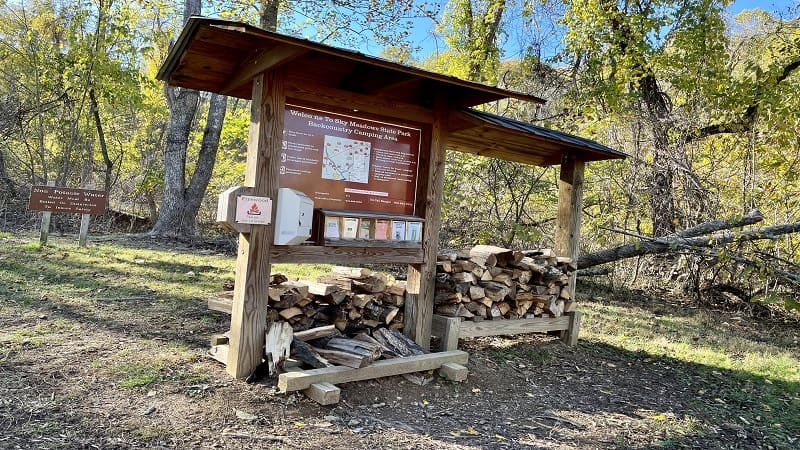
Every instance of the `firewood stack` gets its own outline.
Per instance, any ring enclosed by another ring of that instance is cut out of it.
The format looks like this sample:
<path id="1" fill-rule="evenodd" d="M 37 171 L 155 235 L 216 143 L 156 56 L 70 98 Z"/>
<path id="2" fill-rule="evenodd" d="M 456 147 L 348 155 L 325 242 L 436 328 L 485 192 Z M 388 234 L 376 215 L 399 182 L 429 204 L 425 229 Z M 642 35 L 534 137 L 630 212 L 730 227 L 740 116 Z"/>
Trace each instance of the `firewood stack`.
<path id="1" fill-rule="evenodd" d="M 462 318 L 466 320 L 531 318 L 536 317 L 558 317 L 575 309 L 575 303 L 570 295 L 568 287 L 569 275 L 578 268 L 571 258 L 555 257 L 550 249 L 523 251 L 513 251 L 495 246 L 479 245 L 468 250 L 442 252 L 437 258 L 436 290 L 434 300 L 436 313 L 445 316 Z"/>
<path id="2" fill-rule="evenodd" d="M 351 335 L 377 328 L 402 329 L 404 317 L 403 310 L 406 284 L 403 280 L 389 285 L 386 275 L 373 273 L 368 269 L 344 267 L 333 267 L 332 273 L 319 278 L 317 282 L 305 281 L 291 281 L 281 274 L 272 275 L 269 290 L 268 321 L 273 322 L 281 321 L 288 322 L 295 332 L 332 324 L 341 332 Z"/>

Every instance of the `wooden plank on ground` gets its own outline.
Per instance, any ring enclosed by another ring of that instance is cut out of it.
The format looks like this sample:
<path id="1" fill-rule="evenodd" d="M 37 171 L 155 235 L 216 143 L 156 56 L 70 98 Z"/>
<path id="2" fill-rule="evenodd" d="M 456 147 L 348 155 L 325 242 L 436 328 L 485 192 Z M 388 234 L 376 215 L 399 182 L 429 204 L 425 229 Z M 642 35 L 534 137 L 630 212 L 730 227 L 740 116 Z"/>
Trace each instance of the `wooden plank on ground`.
<path id="1" fill-rule="evenodd" d="M 473 322 L 469 321 L 462 322 L 459 327 L 459 337 L 463 338 L 487 336 L 508 335 L 522 334 L 536 332 L 540 333 L 559 330 L 568 330 L 570 323 L 570 317 L 566 316 L 562 316 L 557 318 L 536 318 L 512 320 L 500 320 Z"/>
<path id="2" fill-rule="evenodd" d="M 207 302 L 208 308 L 210 310 L 231 314 L 233 299 L 219 298 L 209 298 Z"/>
<path id="3" fill-rule="evenodd" d="M 340 394 L 341 390 L 333 384 L 326 382 L 312 384 L 309 388 L 303 390 L 304 394 L 311 399 L 322 405 L 326 405 L 337 404 L 340 399 Z"/>
<path id="4" fill-rule="evenodd" d="M 312 384 L 327 382 L 333 384 L 358 381 L 421 371 L 436 369 L 447 363 L 467 364 L 468 354 L 462 351 L 456 350 L 454 351 L 426 354 L 417 356 L 376 361 L 372 365 L 358 369 L 339 366 L 319 369 L 315 369 L 299 372 L 290 372 L 279 375 L 278 385 L 280 392 L 291 392 L 309 388 Z"/>
<path id="5" fill-rule="evenodd" d="M 208 355 L 212 358 L 222 363 L 227 365 L 229 351 L 229 347 L 228 343 L 223 345 L 215 345 L 210 348 Z"/>

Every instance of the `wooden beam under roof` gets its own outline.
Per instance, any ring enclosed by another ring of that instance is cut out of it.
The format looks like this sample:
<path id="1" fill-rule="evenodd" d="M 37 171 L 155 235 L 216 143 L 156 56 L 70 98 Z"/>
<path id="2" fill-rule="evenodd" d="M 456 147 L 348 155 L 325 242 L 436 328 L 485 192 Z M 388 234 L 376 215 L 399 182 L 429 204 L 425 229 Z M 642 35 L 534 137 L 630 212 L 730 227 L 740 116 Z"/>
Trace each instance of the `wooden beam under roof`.
<path id="1" fill-rule="evenodd" d="M 220 93 L 227 94 L 247 83 L 251 82 L 254 76 L 265 71 L 279 67 L 307 53 L 307 50 L 295 47 L 278 45 L 267 48 L 263 48 L 256 51 L 247 59 L 240 63 L 235 72 L 228 83 L 221 89 Z"/>

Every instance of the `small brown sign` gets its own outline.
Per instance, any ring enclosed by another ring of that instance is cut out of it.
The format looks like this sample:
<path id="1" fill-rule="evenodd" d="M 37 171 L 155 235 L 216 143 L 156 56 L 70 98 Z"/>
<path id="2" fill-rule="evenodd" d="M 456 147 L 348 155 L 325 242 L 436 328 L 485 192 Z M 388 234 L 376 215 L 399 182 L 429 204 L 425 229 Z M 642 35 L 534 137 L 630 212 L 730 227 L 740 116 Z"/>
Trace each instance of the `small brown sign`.
<path id="1" fill-rule="evenodd" d="M 105 213 L 106 205 L 106 191 L 60 187 L 55 187 L 40 185 L 36 185 L 31 187 L 31 193 L 28 207 L 30 210 L 45 211 L 60 213 L 68 213 L 101 215 Z"/>

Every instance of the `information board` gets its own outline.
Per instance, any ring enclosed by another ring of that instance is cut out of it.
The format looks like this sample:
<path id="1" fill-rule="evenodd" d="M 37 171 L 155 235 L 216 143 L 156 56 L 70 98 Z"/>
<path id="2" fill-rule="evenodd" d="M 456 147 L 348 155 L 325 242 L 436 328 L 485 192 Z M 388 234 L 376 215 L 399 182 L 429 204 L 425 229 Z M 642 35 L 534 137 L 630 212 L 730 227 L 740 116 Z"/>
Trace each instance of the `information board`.
<path id="1" fill-rule="evenodd" d="M 106 191 L 37 185 L 31 186 L 31 193 L 28 207 L 30 210 L 45 211 L 60 213 L 68 213 L 101 215 L 105 213 L 106 205 Z"/>
<path id="2" fill-rule="evenodd" d="M 315 208 L 370 211 L 414 215 L 421 134 L 421 130 L 413 128 L 291 105 L 287 105 L 279 170 L 281 187 L 289 187 L 300 191 L 313 199 Z"/>

